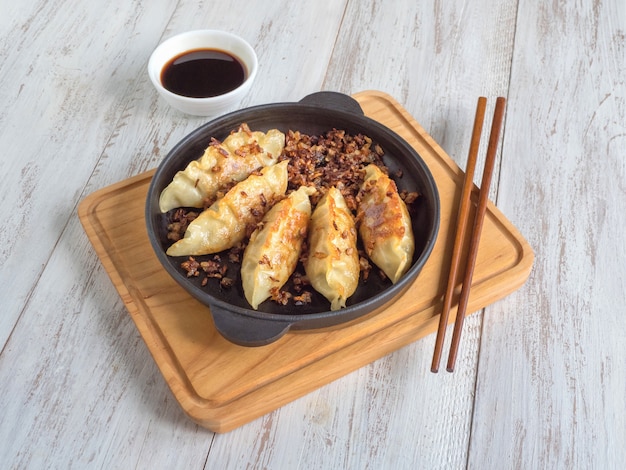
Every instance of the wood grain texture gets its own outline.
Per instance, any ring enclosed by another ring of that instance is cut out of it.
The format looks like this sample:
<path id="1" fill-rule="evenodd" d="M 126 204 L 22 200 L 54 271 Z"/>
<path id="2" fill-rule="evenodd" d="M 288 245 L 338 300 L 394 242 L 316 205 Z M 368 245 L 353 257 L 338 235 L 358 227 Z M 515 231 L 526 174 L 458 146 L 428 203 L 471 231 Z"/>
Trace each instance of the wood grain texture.
<path id="1" fill-rule="evenodd" d="M 535 3 L 522 0 L 465 2 L 351 1 L 289 2 L 285 0 L 115 2 L 63 0 L 0 1 L 0 196 L 1 200 L 0 257 L 0 460 L 5 468 L 287 468 L 622 468 L 626 438 L 624 294 L 625 169 L 625 5 L 621 0 Z M 173 113 L 154 93 L 145 72 L 150 50 L 175 31 L 214 26 L 241 34 L 255 46 L 262 63 L 256 86 L 241 106 L 296 99 L 323 88 L 349 93 L 376 88 L 394 96 L 461 167 L 467 154 L 476 96 L 507 96 L 508 108 L 492 199 L 526 236 L 538 255 L 529 282 L 518 292 L 466 320 L 461 353 L 455 374 L 429 373 L 434 334 L 393 353 L 228 434 L 215 435 L 191 423 L 174 400 L 78 222 L 75 206 L 86 194 L 156 166 L 175 142 L 206 120 Z"/>
<path id="2" fill-rule="evenodd" d="M 374 2 L 367 8 L 361 8 L 357 2 L 350 2 L 335 50 L 338 59 L 331 61 L 326 87 L 342 90 L 373 88 L 387 92 L 396 97 L 457 163 L 464 168 L 471 135 L 477 96 L 489 97 L 487 115 L 491 115 L 493 104 L 491 99 L 498 95 L 506 96 L 516 18 L 517 2 L 500 2 L 496 5 L 479 2 L 436 2 L 432 5 L 409 1 L 396 3 L 392 9 L 384 2 Z M 483 316 L 479 313 L 466 318 L 456 372 L 453 379 L 443 374 L 433 377 L 417 372 L 398 382 L 395 376 L 388 376 L 389 382 L 399 387 L 398 394 L 420 397 L 418 401 L 430 404 L 426 407 L 404 402 L 417 424 L 412 435 L 405 432 L 406 423 L 387 410 L 390 420 L 388 425 L 398 440 L 398 454 L 402 448 L 418 449 L 412 460 L 417 466 L 440 468 L 463 468 L 466 460 L 466 448 L 472 420 L 471 409 L 476 378 L 472 370 L 475 366 L 481 335 Z M 416 356 L 433 358 L 434 340 L 428 339 L 410 346 Z M 478 181 L 482 172 L 484 149 L 481 154 L 475 174 Z M 394 360 L 392 355 L 372 365 L 386 370 L 385 362 Z M 444 351 L 448 351 L 452 330 L 448 330 Z M 498 187 L 494 184 L 491 194 L 494 198 Z M 435 432 L 428 423 L 438 423 Z M 351 419 L 351 414 L 345 413 L 342 419 Z M 337 389 L 338 401 L 344 390 Z M 365 412 L 377 415 L 378 409 Z M 457 414 L 451 410 L 469 410 Z M 362 34 L 363 29 L 370 32 L 366 35 Z"/>
<path id="3" fill-rule="evenodd" d="M 3 294 L 3 314 L 0 318 L 0 343 L 4 344 L 21 313 L 67 222 L 94 167 L 114 130 L 124 104 L 120 97 L 132 92 L 135 78 L 142 71 L 143 63 L 137 59 L 142 50 L 127 45 L 150 48 L 149 36 L 159 34 L 165 26 L 167 18 L 149 18 L 139 3 L 120 7 L 108 5 L 95 10 L 83 2 L 67 1 L 48 2 L 37 1 L 8 6 L 6 16 L 3 3 L 3 20 L 11 23 L 0 32 L 2 56 L 0 79 L 2 86 L 2 106 L 0 110 L 0 141 L 4 144 L 0 170 L 3 176 L 0 198 L 3 202 L 3 224 L 0 230 L 0 283 Z M 163 1 L 153 5 L 166 13 L 172 6 Z M 101 21 L 102 17 L 110 18 L 104 26 Z M 57 182 L 63 182 L 61 191 Z"/>
<path id="4" fill-rule="evenodd" d="M 521 1 L 516 43 L 498 199 L 498 205 L 515 216 L 537 251 L 537 262 L 527 286 L 487 313 L 481 348 L 470 466 L 479 467 L 486 461 L 497 461 L 506 467 L 618 468 L 626 459 L 626 402 L 622 390 L 626 390 L 626 324 L 624 320 L 626 265 L 626 247 L 623 236 L 626 201 L 626 81 L 626 61 L 625 46 L 626 8 L 623 2 L 586 2 L 579 6 L 563 3 L 538 8 L 531 2 Z M 505 319 L 501 315 L 502 311 L 518 311 Z"/>
<path id="5" fill-rule="evenodd" d="M 151 172 L 115 184 L 89 195 L 79 205 L 79 215 L 89 237 L 163 375 L 182 407 L 193 420 L 215 432 L 227 432 L 279 407 L 432 332 L 436 327 L 444 291 L 445 273 L 450 257 L 449 243 L 463 178 L 462 172 L 395 100 L 379 92 L 363 92 L 355 95 L 365 114 L 394 130 L 418 151 L 430 169 L 438 188 L 441 214 L 437 241 L 417 280 L 392 305 L 338 328 L 290 332 L 274 343 L 258 348 L 239 347 L 222 338 L 212 322 L 210 311 L 185 292 L 162 268 L 151 248 L 145 228 L 135 222 L 142 219 Z M 470 313 L 502 298 L 526 282 L 535 256 L 526 241 L 496 208 L 485 199 L 486 217 L 482 249 L 475 254 L 476 270 L 470 298 L 465 299 Z"/>
<path id="6" fill-rule="evenodd" d="M 2 82 L 16 86 L 2 106 L 2 140 L 11 158 L 2 156 L 4 216 L 2 235 L 2 344 L 6 344 L 0 359 L 2 402 L 8 418 L 0 429 L 0 456 L 16 468 L 45 466 L 62 468 L 92 465 L 102 467 L 136 465 L 157 468 L 170 461 L 189 469 L 205 462 L 211 438 L 200 432 L 183 414 L 160 377 L 110 283 L 95 257 L 75 215 L 80 196 L 156 165 L 174 143 L 205 120 L 173 113 L 155 94 L 144 71 L 150 52 L 163 38 L 181 30 L 212 26 L 237 32 L 255 44 L 264 64 L 285 63 L 282 74 L 291 78 L 294 96 L 305 95 L 290 68 L 302 70 L 307 56 L 289 47 L 296 42 L 303 47 L 316 43 L 329 54 L 336 35 L 329 18 L 339 25 L 341 4 L 314 4 L 301 16 L 289 2 L 259 2 L 254 14 L 241 15 L 250 2 L 182 2 L 127 5 L 127 11 L 112 4 L 75 2 L 21 2 L 2 43 L 8 45 L 15 36 L 18 44 L 1 49 L 11 55 L 2 63 Z M 264 66 L 259 86 L 248 96 L 248 103 L 283 100 L 286 94 L 273 84 L 271 71 Z M 310 87 L 316 91 L 320 86 L 323 68 L 309 73 Z M 328 28 L 322 36 L 310 26 L 324 21 Z M 182 444 L 176 452 L 155 442 L 178 442 Z M 34 167 L 27 159 L 52 153 L 55 158 L 38 158 Z M 272 33 L 271 24 L 287 24 L 291 26 Z M 256 44 L 255 37 L 265 37 L 265 44 Z M 216 8 L 229 14 L 215 16 Z M 264 88 L 269 95 L 254 95 Z M 40 450 L 34 451 L 32 442 L 38 442 Z M 6 227 L 20 227 L 18 234 Z M 20 196 L 34 188 L 35 194 Z M 34 233 L 43 234 L 33 242 Z M 17 84 L 23 84 L 21 96 Z"/>

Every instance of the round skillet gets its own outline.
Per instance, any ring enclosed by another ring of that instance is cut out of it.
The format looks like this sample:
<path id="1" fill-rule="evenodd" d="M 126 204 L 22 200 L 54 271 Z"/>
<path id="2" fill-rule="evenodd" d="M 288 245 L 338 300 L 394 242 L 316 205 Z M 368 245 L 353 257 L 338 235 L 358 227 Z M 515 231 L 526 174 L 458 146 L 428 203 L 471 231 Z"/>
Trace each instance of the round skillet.
<path id="1" fill-rule="evenodd" d="M 236 111 L 213 120 L 190 133 L 173 148 L 158 167 L 149 187 L 145 213 L 149 238 L 159 260 L 170 275 L 195 298 L 209 307 L 217 330 L 229 341 L 246 346 L 258 346 L 268 344 L 278 339 L 290 329 L 308 329 L 332 326 L 355 319 L 391 302 L 405 291 L 418 275 L 431 252 L 438 232 L 440 212 L 438 192 L 433 177 L 423 160 L 409 144 L 388 128 L 365 116 L 357 101 L 346 95 L 333 92 L 320 92 L 309 96 L 296 103 L 279 103 L 256 106 Z M 169 257 L 164 252 L 171 243 L 167 239 L 167 215 L 160 212 L 158 202 L 160 193 L 172 180 L 176 172 L 185 168 L 188 162 L 201 156 L 212 137 L 222 140 L 242 123 L 247 123 L 251 130 L 263 132 L 275 127 L 285 133 L 291 129 L 315 136 L 333 129 L 341 129 L 351 134 L 366 134 L 386 152 L 382 159 L 394 176 L 399 169 L 403 176 L 394 179 L 400 190 L 416 191 L 420 194 L 412 220 L 415 242 L 415 253 L 411 269 L 395 284 L 380 278 L 374 269 L 366 282 L 361 281 L 354 295 L 348 300 L 346 308 L 331 312 L 328 301 L 312 289 L 313 299 L 311 304 L 297 306 L 290 303 L 284 307 L 270 300 L 260 305 L 258 310 L 253 310 L 245 299 L 239 277 L 240 264 L 230 265 L 227 275 L 236 280 L 231 288 L 221 288 L 217 281 L 201 287 L 201 277 L 188 279 L 179 264 L 188 257 Z"/>

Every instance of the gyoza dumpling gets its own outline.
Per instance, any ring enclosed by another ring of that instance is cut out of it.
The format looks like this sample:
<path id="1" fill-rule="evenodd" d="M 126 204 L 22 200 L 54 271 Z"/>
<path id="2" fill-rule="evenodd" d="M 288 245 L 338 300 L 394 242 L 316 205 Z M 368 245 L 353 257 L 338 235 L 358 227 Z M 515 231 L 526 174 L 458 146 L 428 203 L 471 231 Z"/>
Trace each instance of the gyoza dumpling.
<path id="1" fill-rule="evenodd" d="M 166 253 L 170 256 L 202 255 L 216 253 L 231 248 L 244 239 L 248 225 L 257 223 L 270 208 L 274 201 L 285 194 L 287 188 L 288 176 L 287 168 L 288 160 L 262 169 L 260 174 L 252 174 L 229 190 L 224 196 L 213 204 L 189 224 L 183 238 L 170 246 Z"/>
<path id="2" fill-rule="evenodd" d="M 300 254 L 303 241 L 306 237 L 307 229 L 311 214 L 311 206 L 309 197 L 316 189 L 303 186 L 278 203 L 266 214 L 261 223 L 252 235 L 243 255 L 241 270 L 241 276 L 244 293 L 247 300 L 253 308 L 257 309 L 260 303 L 272 296 L 277 294 L 295 270 Z"/>
<path id="3" fill-rule="evenodd" d="M 313 288 L 327 298 L 331 303 L 331 310 L 337 310 L 346 306 L 346 301 L 355 291 L 358 285 L 360 270 L 357 246 L 357 233 L 354 219 L 340 191 L 332 186 L 325 195 L 321 198 L 313 212 L 309 229 L 308 256 L 304 264 L 306 274 Z"/>
<path id="4" fill-rule="evenodd" d="M 414 251 L 414 239 L 410 217 L 406 205 L 399 195 L 395 182 L 382 172 L 376 165 L 370 164 L 365 169 L 365 179 L 361 189 L 361 199 L 357 212 L 357 219 L 359 223 L 359 233 L 368 257 L 387 275 L 394 284 L 407 271 L 411 264 Z"/>
<path id="5" fill-rule="evenodd" d="M 255 170 L 276 163 L 285 145 L 285 137 L 283 133 L 275 129 L 270 130 L 266 133 L 257 131 L 251 132 L 246 125 L 242 125 L 237 132 L 232 133 L 221 143 L 215 140 L 207 147 L 203 155 L 197 160 L 191 161 L 183 171 L 177 172 L 172 181 L 161 193 L 159 203 L 160 209 L 163 213 L 178 207 L 191 207 L 202 208 L 204 200 L 214 196 L 220 188 L 229 183 L 242 181 Z"/>

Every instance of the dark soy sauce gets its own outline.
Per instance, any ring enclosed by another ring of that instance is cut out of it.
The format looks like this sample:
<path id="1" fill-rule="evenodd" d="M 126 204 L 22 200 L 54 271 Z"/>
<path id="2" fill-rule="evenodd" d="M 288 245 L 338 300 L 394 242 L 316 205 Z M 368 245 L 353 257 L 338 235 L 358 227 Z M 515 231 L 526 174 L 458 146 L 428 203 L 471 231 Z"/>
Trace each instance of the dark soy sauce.
<path id="1" fill-rule="evenodd" d="M 233 90 L 242 84 L 245 79 L 245 68 L 237 58 L 223 51 L 212 49 L 198 49 L 185 52 L 171 59 L 163 68 L 161 74 L 161 81 L 164 87 L 171 92 L 179 95 L 196 98 L 203 98 L 221 95 Z"/>

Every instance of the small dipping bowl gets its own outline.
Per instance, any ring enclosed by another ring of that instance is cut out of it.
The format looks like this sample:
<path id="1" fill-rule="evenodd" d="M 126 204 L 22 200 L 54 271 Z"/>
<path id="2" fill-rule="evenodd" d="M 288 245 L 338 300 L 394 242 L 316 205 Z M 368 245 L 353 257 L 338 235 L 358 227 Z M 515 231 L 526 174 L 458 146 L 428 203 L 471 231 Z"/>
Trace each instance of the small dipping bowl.
<path id="1" fill-rule="evenodd" d="M 149 59 L 148 68 L 149 76 L 154 86 L 164 100 L 173 107 L 181 112 L 197 116 L 215 116 L 233 110 L 250 89 L 258 70 L 258 61 L 254 49 L 243 39 L 231 33 L 215 30 L 195 30 L 176 35 L 162 42 L 154 51 Z M 199 50 L 209 50 L 227 54 L 240 64 L 243 69 L 243 82 L 231 90 L 215 96 L 201 97 L 191 97 L 176 93 L 165 88 L 162 79 L 163 70 L 174 60 L 187 53 Z"/>

